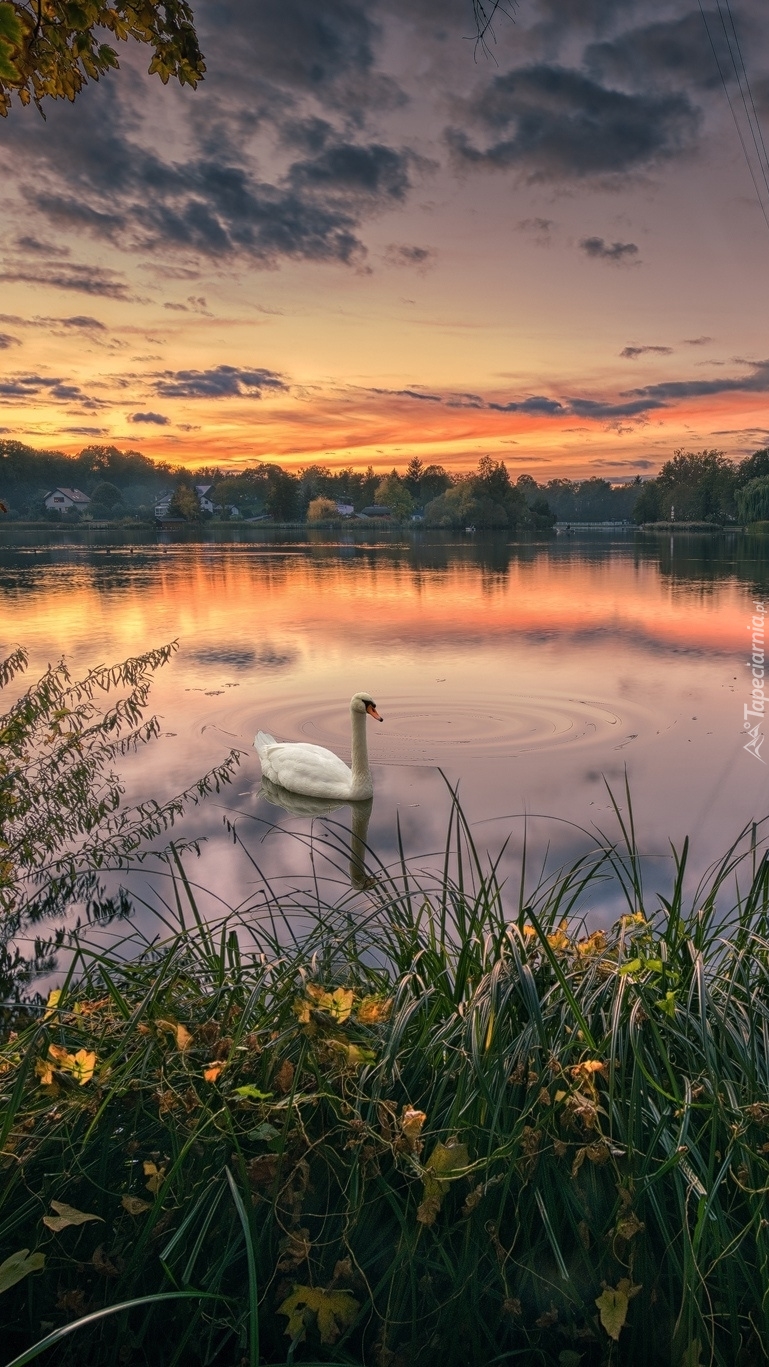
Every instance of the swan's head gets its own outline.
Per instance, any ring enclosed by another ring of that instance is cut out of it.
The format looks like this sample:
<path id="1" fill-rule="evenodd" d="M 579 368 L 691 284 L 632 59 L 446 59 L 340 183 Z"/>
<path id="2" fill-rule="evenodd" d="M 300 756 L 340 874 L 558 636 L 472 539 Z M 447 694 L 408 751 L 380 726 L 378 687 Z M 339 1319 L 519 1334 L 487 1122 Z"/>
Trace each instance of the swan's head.
<path id="1" fill-rule="evenodd" d="M 383 719 L 378 712 L 374 700 L 366 693 L 357 693 L 351 700 L 351 712 L 361 712 L 366 713 L 382 723 Z"/>

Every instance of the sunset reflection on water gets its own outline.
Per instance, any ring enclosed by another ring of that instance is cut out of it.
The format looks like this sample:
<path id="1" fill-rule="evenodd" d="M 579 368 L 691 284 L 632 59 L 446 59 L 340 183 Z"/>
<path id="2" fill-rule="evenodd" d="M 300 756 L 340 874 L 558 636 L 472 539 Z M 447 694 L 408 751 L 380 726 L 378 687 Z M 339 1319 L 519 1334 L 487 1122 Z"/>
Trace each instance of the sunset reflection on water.
<path id="1" fill-rule="evenodd" d="M 244 755 L 233 787 L 191 814 L 185 826 L 212 837 L 204 859 L 227 895 L 238 896 L 238 874 L 225 867 L 219 836 L 223 811 L 239 812 L 239 829 L 277 878 L 300 879 L 309 859 L 305 848 L 258 824 L 264 819 L 302 835 L 313 818 L 285 811 L 259 794 L 259 765 L 251 745 L 258 726 L 284 739 L 309 739 L 349 757 L 349 697 L 360 688 L 370 690 L 386 720 L 368 734 L 376 789 L 368 840 L 385 861 L 393 854 L 398 812 L 409 851 L 423 853 L 441 846 L 449 804 L 444 779 L 460 786 L 460 797 L 482 843 L 494 848 L 512 831 L 518 845 L 525 812 L 533 845 L 567 858 L 586 843 L 570 824 L 613 828 L 604 777 L 620 792 L 627 769 L 642 846 L 652 855 L 691 833 L 701 856 L 714 857 L 741 825 L 768 810 L 765 767 L 743 751 L 742 722 L 747 624 L 754 591 L 767 575 L 750 544 L 740 538 L 657 540 L 631 533 L 525 542 L 424 534 L 366 544 L 320 536 L 295 540 L 122 544 L 117 537 L 95 545 L 73 533 L 69 544 L 5 544 L 0 552 L 4 644 L 21 642 L 30 649 L 33 670 L 65 654 L 73 672 L 178 638 L 181 649 L 153 686 L 153 705 L 162 718 L 163 736 L 125 764 L 130 797 L 164 797 L 183 787 L 235 745 Z"/>

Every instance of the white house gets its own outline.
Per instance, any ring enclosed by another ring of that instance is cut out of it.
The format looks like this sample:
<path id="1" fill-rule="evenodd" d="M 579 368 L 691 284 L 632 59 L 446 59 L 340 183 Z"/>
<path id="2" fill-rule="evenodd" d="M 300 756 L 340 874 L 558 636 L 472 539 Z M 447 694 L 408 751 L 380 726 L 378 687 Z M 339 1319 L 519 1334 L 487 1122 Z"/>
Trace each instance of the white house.
<path id="1" fill-rule="evenodd" d="M 350 503 L 338 501 L 336 504 L 336 511 L 341 516 L 350 517 L 354 515 L 354 506 Z"/>
<path id="2" fill-rule="evenodd" d="M 44 505 L 48 510 L 55 510 L 61 512 L 67 512 L 74 507 L 79 512 L 85 511 L 90 503 L 90 498 L 78 489 L 59 487 L 45 496 Z"/>
<path id="3" fill-rule="evenodd" d="M 208 494 L 212 487 L 211 484 L 195 485 L 195 492 L 198 498 L 200 509 L 205 512 L 213 514 L 214 510 L 214 504 L 208 496 Z"/>
<path id="4" fill-rule="evenodd" d="M 168 516 L 169 509 L 173 496 L 172 492 L 162 494 L 155 504 L 154 509 L 154 515 L 158 520 L 162 520 Z"/>

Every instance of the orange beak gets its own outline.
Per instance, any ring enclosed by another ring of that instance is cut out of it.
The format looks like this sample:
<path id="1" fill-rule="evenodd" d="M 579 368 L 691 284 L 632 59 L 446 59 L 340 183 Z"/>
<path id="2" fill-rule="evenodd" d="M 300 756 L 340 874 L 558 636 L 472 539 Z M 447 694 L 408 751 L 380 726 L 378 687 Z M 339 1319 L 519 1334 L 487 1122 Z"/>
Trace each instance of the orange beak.
<path id="1" fill-rule="evenodd" d="M 366 712 L 375 719 L 381 722 L 383 721 L 383 719 L 378 712 L 373 704 L 366 704 Z"/>

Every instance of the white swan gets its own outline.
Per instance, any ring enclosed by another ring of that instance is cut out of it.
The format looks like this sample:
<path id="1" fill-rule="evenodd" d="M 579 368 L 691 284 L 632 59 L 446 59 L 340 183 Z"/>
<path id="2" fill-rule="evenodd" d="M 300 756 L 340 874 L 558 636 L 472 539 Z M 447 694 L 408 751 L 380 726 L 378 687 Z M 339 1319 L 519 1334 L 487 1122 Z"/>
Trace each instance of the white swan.
<path id="1" fill-rule="evenodd" d="M 257 733 L 254 744 L 260 759 L 263 777 L 284 789 L 313 797 L 349 801 L 366 800 L 374 794 L 367 752 L 366 729 L 366 714 L 383 721 L 372 698 L 367 693 L 356 693 L 350 701 L 352 740 L 351 769 L 334 753 L 323 747 L 306 743 L 277 742 L 271 735 L 261 731 Z"/>

